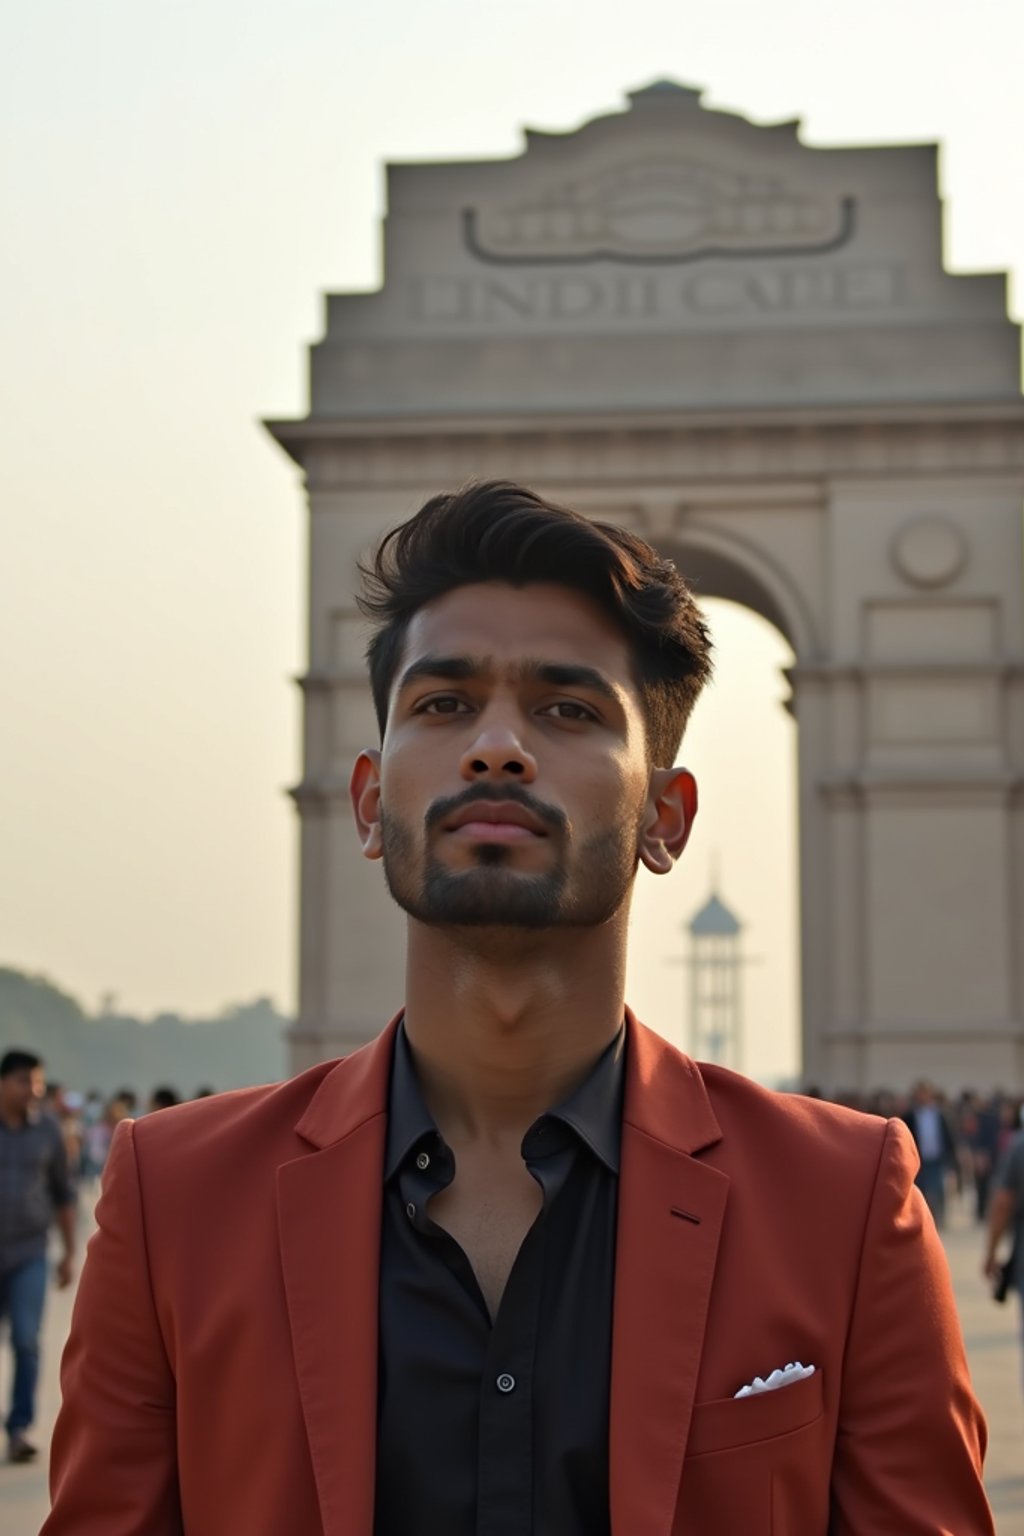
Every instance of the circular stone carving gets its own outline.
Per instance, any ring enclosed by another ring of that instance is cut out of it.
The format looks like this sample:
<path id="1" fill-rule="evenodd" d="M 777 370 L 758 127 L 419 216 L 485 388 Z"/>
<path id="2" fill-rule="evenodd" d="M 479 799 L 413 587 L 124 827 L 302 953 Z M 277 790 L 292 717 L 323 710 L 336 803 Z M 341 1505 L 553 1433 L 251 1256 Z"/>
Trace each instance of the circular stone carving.
<path id="1" fill-rule="evenodd" d="M 926 515 L 915 519 L 899 530 L 892 543 L 891 554 L 896 571 L 909 583 L 923 587 L 937 587 L 947 584 L 961 571 L 967 559 L 967 544 L 963 534 L 955 525 L 938 516 Z"/>

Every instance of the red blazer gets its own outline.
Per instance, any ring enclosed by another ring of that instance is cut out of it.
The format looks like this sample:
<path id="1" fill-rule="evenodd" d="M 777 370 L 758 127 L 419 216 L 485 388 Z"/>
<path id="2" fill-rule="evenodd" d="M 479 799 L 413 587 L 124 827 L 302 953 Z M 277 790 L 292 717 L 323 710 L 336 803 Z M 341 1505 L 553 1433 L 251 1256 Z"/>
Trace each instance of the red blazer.
<path id="1" fill-rule="evenodd" d="M 766 1091 L 734 1073 L 696 1064 L 629 1016 L 614 1299 L 609 1495 L 613 1536 L 994 1536 L 980 1475 L 986 1428 L 971 1389 L 944 1254 L 913 1180 L 917 1160 L 905 1125 Z M 392 1025 L 368 1047 L 281 1084 L 199 1101 L 117 1128 L 62 1367 L 63 1401 L 52 1448 L 53 1509 L 41 1536 L 373 1536 L 376 1406 L 378 1250 Z M 739 1386 L 795 1359 L 817 1368 L 812 1377 L 772 1392 L 736 1400 Z"/>

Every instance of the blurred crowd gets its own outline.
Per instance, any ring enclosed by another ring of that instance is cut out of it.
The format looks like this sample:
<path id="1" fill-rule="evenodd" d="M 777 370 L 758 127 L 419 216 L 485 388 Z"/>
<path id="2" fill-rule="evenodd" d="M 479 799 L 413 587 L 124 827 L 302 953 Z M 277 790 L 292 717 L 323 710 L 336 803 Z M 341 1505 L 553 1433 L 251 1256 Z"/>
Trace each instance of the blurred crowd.
<path id="1" fill-rule="evenodd" d="M 133 1088 L 124 1087 L 106 1098 L 96 1089 L 83 1093 L 49 1081 L 39 1108 L 56 1119 L 61 1128 L 68 1160 L 69 1171 L 76 1184 L 88 1186 L 98 1180 L 105 1163 L 115 1128 L 121 1120 L 160 1111 L 183 1102 L 185 1097 L 171 1085 L 161 1085 L 154 1088 L 144 1102 Z M 194 1093 L 193 1098 L 209 1097 L 215 1090 L 208 1086 L 202 1086 Z"/>
<path id="2" fill-rule="evenodd" d="M 947 1198 L 951 1191 L 971 1199 L 975 1220 L 980 1223 L 986 1219 L 993 1179 L 1021 1125 L 1024 1097 L 997 1090 L 985 1095 L 970 1087 L 951 1096 L 923 1078 L 905 1093 L 882 1088 L 866 1094 L 850 1091 L 827 1096 L 848 1107 L 887 1118 L 900 1118 L 909 1126 L 922 1162 L 917 1181 L 940 1229 L 945 1221 Z M 826 1097 L 813 1086 L 805 1091 L 813 1097 Z"/>
<path id="3" fill-rule="evenodd" d="M 984 1095 L 970 1087 L 950 1096 L 923 1079 L 903 1093 L 884 1088 L 866 1094 L 850 1090 L 827 1096 L 813 1086 L 803 1090 L 814 1098 L 828 1097 L 847 1107 L 888 1118 L 901 1118 L 911 1129 L 922 1163 L 918 1181 L 939 1227 L 943 1224 L 949 1192 L 970 1199 L 977 1222 L 985 1220 L 993 1176 L 1022 1122 L 1023 1096 L 997 1091 Z M 62 1128 L 72 1176 L 87 1185 L 98 1179 L 104 1165 L 113 1133 L 119 1120 L 159 1111 L 182 1102 L 184 1097 L 172 1086 L 158 1085 L 143 1103 L 133 1089 L 123 1088 L 106 1098 L 94 1089 L 84 1094 L 50 1082 L 41 1108 L 56 1118 Z M 206 1097 L 215 1090 L 203 1085 L 191 1097 Z"/>

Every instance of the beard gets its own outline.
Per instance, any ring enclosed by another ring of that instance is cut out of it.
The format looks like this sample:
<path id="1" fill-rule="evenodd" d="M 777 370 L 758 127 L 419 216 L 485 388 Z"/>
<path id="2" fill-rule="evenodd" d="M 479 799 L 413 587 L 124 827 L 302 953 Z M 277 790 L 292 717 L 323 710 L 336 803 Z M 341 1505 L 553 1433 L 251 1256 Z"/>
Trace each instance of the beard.
<path id="1" fill-rule="evenodd" d="M 500 844 L 482 844 L 474 850 L 474 864 L 462 870 L 449 869 L 429 848 L 429 833 L 450 811 L 451 801 L 427 812 L 428 853 L 417 880 L 416 839 L 409 825 L 381 811 L 382 852 L 385 879 L 392 898 L 409 916 L 427 925 L 475 928 L 488 927 L 534 931 L 562 927 L 594 927 L 609 921 L 628 899 L 639 858 L 639 823 L 622 820 L 585 841 L 570 859 L 567 854 L 564 817 L 558 842 L 561 854 L 548 871 L 527 874 L 512 867 L 513 847 Z M 524 799 L 503 791 L 501 799 Z"/>

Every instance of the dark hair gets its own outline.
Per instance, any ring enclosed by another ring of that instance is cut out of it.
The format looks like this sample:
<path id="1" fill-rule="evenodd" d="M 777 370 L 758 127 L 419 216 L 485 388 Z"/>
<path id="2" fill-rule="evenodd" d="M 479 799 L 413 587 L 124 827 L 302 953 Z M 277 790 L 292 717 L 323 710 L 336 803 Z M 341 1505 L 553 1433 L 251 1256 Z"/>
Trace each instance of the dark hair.
<path id="1" fill-rule="evenodd" d="M 150 1104 L 153 1109 L 163 1109 L 177 1106 L 180 1102 L 180 1096 L 174 1088 L 166 1085 L 161 1085 L 154 1088 L 150 1097 Z"/>
<path id="2" fill-rule="evenodd" d="M 44 1065 L 40 1057 L 25 1049 L 13 1048 L 5 1052 L 0 1061 L 0 1079 L 27 1070 L 31 1071 Z"/>
<path id="3" fill-rule="evenodd" d="M 386 726 L 389 696 L 411 619 L 421 607 L 462 585 L 498 581 L 517 586 L 549 581 L 590 595 L 617 623 L 630 641 L 646 725 L 648 749 L 655 766 L 671 766 L 692 708 L 711 671 L 711 640 L 700 610 L 676 567 L 633 533 L 550 503 L 527 488 L 505 481 L 473 483 L 456 492 L 432 497 L 412 518 L 385 535 L 371 562 L 360 566 L 364 587 L 359 609 L 379 625 L 367 649 L 372 694 L 382 738 Z"/>

